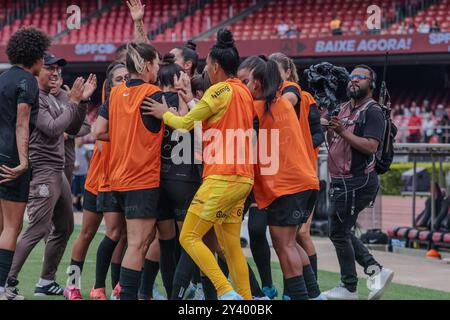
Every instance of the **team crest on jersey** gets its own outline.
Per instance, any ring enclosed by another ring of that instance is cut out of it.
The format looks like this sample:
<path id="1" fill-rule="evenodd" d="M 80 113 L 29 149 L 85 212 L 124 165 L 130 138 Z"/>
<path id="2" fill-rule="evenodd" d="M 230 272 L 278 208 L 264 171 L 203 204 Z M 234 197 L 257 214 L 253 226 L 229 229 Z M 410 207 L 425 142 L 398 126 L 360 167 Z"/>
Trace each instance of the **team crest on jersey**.
<path id="1" fill-rule="evenodd" d="M 39 186 L 39 195 L 42 197 L 48 197 L 50 193 L 49 191 L 49 187 L 45 184 L 43 184 Z"/>

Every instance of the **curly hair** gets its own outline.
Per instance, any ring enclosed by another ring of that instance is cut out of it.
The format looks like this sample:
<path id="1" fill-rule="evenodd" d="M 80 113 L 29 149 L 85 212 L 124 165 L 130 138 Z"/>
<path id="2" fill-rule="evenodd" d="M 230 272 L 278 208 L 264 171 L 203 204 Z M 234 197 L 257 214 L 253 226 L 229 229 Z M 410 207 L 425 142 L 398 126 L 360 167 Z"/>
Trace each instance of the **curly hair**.
<path id="1" fill-rule="evenodd" d="M 6 53 L 11 64 L 15 65 L 20 64 L 27 68 L 32 67 L 39 59 L 43 58 L 44 54 L 50 46 L 51 42 L 50 38 L 42 31 L 33 27 L 22 27 L 12 35 L 7 44 Z"/>

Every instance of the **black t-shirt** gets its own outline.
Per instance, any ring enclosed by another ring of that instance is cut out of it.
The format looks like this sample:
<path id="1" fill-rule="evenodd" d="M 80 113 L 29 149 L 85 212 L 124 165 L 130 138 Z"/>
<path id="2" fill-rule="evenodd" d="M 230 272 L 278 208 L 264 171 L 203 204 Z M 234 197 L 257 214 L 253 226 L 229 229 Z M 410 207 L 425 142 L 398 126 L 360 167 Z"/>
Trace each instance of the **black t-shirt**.
<path id="1" fill-rule="evenodd" d="M 381 145 L 384 138 L 384 134 L 386 122 L 382 110 L 378 105 L 375 104 L 368 107 L 368 109 L 360 114 L 355 126 L 354 133 L 356 136 L 368 138 L 372 138 L 378 141 Z M 360 152 L 352 147 L 352 158 L 351 171 L 354 176 L 364 175 L 364 171 L 369 163 L 374 162 L 374 155 L 369 156 Z"/>
<path id="2" fill-rule="evenodd" d="M 14 166 L 20 164 L 16 142 L 16 132 L 17 110 L 18 104 L 25 103 L 31 105 L 30 128 L 30 136 L 34 127 L 39 109 L 39 90 L 36 78 L 30 73 L 17 66 L 14 66 L 0 75 L 0 162 Z"/>
<path id="3" fill-rule="evenodd" d="M 197 167 L 194 163 L 194 136 L 193 131 L 189 132 L 183 132 L 179 130 L 175 130 L 169 126 L 166 125 L 162 144 L 161 157 L 161 179 L 166 180 L 174 180 L 194 182 L 200 182 L 201 178 Z M 162 100 L 162 95 L 164 95 L 166 101 L 169 106 L 174 108 L 179 112 L 179 97 L 177 92 L 158 92 L 155 97 L 155 100 Z M 178 153 L 176 149 L 173 149 L 178 145 L 183 143 L 184 139 L 188 139 L 188 144 L 190 147 L 190 156 L 185 160 L 183 152 L 184 148 L 180 148 Z M 178 157 L 184 161 L 190 161 L 187 163 L 175 163 L 173 157 Z"/>
<path id="4" fill-rule="evenodd" d="M 290 92 L 295 94 L 297 97 L 297 102 L 294 106 L 294 109 L 297 115 L 297 118 L 301 117 L 300 116 L 301 97 L 301 94 L 298 89 L 298 88 L 292 85 L 290 85 L 283 89 L 282 94 L 283 95 Z"/>

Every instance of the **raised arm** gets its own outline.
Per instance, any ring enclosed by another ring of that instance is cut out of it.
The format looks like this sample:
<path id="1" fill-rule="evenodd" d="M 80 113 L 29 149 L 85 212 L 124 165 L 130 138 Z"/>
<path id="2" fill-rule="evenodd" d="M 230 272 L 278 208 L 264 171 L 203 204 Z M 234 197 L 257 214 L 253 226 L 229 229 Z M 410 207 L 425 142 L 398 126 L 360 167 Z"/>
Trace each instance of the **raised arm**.
<path id="1" fill-rule="evenodd" d="M 138 43 L 150 43 L 149 38 L 148 40 L 147 32 L 144 25 L 143 19 L 145 11 L 145 5 L 142 5 L 141 0 L 128 0 L 127 3 L 132 18 L 134 22 L 134 30 L 135 41 Z"/>

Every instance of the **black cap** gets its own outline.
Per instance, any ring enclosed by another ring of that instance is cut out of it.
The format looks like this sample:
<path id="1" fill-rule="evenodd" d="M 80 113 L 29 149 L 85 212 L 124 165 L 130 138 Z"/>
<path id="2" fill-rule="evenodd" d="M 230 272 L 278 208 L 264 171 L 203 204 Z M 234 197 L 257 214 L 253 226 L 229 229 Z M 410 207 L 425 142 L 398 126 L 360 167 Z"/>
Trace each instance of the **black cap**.
<path id="1" fill-rule="evenodd" d="M 61 67 L 64 67 L 67 63 L 66 59 L 58 58 L 54 55 L 48 52 L 46 52 L 44 56 L 44 64 L 47 65 L 51 65 L 56 64 Z"/>

